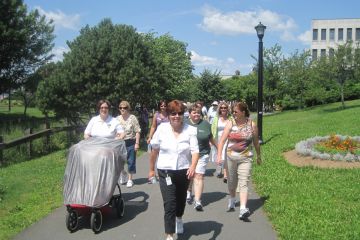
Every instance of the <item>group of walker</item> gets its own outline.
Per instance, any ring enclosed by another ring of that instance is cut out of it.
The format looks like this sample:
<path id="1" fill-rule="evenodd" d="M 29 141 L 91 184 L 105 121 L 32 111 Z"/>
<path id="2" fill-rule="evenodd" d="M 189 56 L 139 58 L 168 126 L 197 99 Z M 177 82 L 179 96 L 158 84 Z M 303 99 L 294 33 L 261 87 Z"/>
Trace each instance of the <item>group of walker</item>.
<path id="1" fill-rule="evenodd" d="M 225 102 L 213 102 L 213 108 L 206 113 L 202 103 L 197 103 L 188 107 L 188 118 L 184 118 L 186 104 L 178 100 L 174 100 L 170 102 L 160 101 L 158 107 L 159 111 L 155 113 L 151 125 L 147 143 L 151 146 L 149 178 L 150 182 L 158 177 L 164 208 L 164 220 L 166 239 L 171 240 L 174 233 L 180 234 L 184 232 L 182 218 L 186 204 L 194 202 L 194 208 L 198 211 L 203 211 L 203 206 L 201 202 L 201 197 L 204 187 L 204 174 L 211 154 L 211 159 L 224 168 L 224 174 L 219 169 L 218 176 L 224 175 L 224 179 L 227 183 L 230 196 L 228 204 L 228 211 L 235 211 L 236 195 L 236 190 L 239 190 L 240 204 L 239 218 L 243 220 L 250 216 L 250 211 L 246 206 L 248 195 L 248 184 L 251 173 L 252 160 L 254 155 L 252 145 L 256 149 L 256 163 L 261 165 L 260 148 L 256 124 L 249 117 L 249 110 L 246 104 L 242 102 L 235 103 L 231 107 Z M 122 157 L 118 157 L 119 164 L 113 182 L 126 183 L 127 187 L 133 187 L 132 175 L 136 173 L 136 152 L 139 148 L 141 129 L 135 116 L 130 114 L 130 104 L 126 101 L 121 101 L 119 105 L 120 115 L 116 118 L 112 118 L 109 114 L 110 102 L 103 100 L 98 103 L 99 115 L 91 119 L 84 133 L 84 139 L 94 137 L 120 139 L 116 142 L 122 142 L 126 150 L 122 152 Z M 95 206 L 89 206 L 97 211 L 101 207 L 107 205 L 117 208 L 118 216 L 122 217 L 124 205 L 119 184 L 118 186 L 120 194 L 110 198 Z M 83 203 L 67 201 L 73 193 L 67 189 L 70 183 L 64 185 L 64 195 L 65 203 L 71 211 L 71 206 Z M 124 168 L 125 157 L 128 165 L 128 179 L 125 179 Z M 65 173 L 65 181 L 74 171 L 68 170 L 68 164 Z M 108 192 L 114 193 L 116 185 L 112 184 Z M 77 229 L 73 225 L 66 223 L 70 231 Z M 107 159 L 107 152 L 100 151 L 103 159 Z M 100 193 L 104 192 L 95 187 L 91 188 L 96 190 Z M 99 232 L 99 226 L 97 228 L 93 232 Z M 77 186 L 77 191 L 83 186 Z M 123 209 L 118 209 L 121 204 Z M 96 198 L 99 196 L 90 196 Z M 194 191 L 193 197 L 192 187 Z"/>

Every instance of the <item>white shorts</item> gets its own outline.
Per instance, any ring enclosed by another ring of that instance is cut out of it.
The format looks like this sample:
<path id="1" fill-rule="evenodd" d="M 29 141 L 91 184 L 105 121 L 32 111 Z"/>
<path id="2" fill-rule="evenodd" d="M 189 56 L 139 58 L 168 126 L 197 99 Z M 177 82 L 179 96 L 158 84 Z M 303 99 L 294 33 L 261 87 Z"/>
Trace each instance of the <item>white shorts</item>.
<path id="1" fill-rule="evenodd" d="M 209 160 L 209 155 L 207 154 L 203 156 L 199 158 L 199 159 L 196 166 L 195 173 L 201 174 L 205 174 L 206 168 L 206 166 Z"/>

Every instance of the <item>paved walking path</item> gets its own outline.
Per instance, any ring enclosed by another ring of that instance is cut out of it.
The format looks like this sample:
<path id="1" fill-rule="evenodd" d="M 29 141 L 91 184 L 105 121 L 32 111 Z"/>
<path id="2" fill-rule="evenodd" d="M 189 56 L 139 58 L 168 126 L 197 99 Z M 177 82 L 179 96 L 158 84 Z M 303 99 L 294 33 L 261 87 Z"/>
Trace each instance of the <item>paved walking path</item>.
<path id="1" fill-rule="evenodd" d="M 84 217 L 80 222 L 80 227 L 75 233 L 70 233 L 65 226 L 66 207 L 62 207 L 58 208 L 48 216 L 28 228 L 16 236 L 14 240 L 57 240 L 86 239 L 90 240 L 94 239 L 153 240 L 161 240 L 165 239 L 163 222 L 163 211 L 162 200 L 158 183 L 152 184 L 147 184 L 147 178 L 149 163 L 149 155 L 146 153 L 137 159 L 137 168 L 138 172 L 135 176 L 134 185 L 131 189 L 122 185 L 121 188 L 125 202 L 125 216 L 121 219 L 117 219 L 115 213 L 108 213 L 103 216 L 104 221 L 102 231 L 98 234 L 94 234 L 90 227 L 90 223 L 89 217 Z M 220 179 L 213 175 L 216 167 L 213 163 L 209 163 L 205 179 L 205 187 L 202 201 L 204 206 L 204 212 L 199 212 L 195 211 L 192 205 L 187 205 L 183 218 L 184 222 L 184 234 L 178 236 L 174 239 L 185 240 L 191 239 L 198 240 L 209 239 L 213 240 L 217 239 L 222 240 L 242 239 L 255 240 L 270 240 L 277 239 L 276 234 L 264 213 L 262 209 L 264 201 L 250 188 L 249 200 L 248 205 L 252 214 L 247 222 L 238 220 L 239 206 L 237 206 L 235 212 L 226 212 L 227 202 L 228 197 L 226 184 Z"/>

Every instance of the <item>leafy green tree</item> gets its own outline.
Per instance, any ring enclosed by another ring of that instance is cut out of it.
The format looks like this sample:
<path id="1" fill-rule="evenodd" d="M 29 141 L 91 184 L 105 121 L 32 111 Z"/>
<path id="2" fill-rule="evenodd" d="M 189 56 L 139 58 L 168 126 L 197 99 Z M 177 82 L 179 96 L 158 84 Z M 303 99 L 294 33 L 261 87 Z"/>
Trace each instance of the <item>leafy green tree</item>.
<path id="1" fill-rule="evenodd" d="M 200 74 L 198 82 L 198 99 L 204 101 L 205 106 L 206 105 L 210 105 L 214 100 L 220 100 L 224 95 L 224 90 L 220 82 L 221 80 L 220 73 L 221 72 L 217 71 L 212 72 L 211 70 L 207 69 L 206 69 L 201 73 Z"/>
<path id="2" fill-rule="evenodd" d="M 279 92 L 282 81 L 283 71 L 282 73 L 284 59 L 283 55 L 281 51 L 281 47 L 277 44 L 269 49 L 264 49 L 264 105 L 265 111 L 274 111 L 275 105 L 277 101 L 279 96 Z"/>
<path id="3" fill-rule="evenodd" d="M 12 89 L 17 89 L 26 85 L 28 81 L 32 81 L 29 77 L 38 68 L 47 62 L 52 56 L 50 52 L 53 47 L 53 42 L 54 37 L 53 32 L 54 28 L 51 21 L 47 21 L 44 16 L 40 16 L 37 10 L 27 13 L 27 9 L 22 0 L 5 0 L 0 2 L 0 54 L 1 58 L 0 63 L 0 92 L 8 91 L 10 94 Z M 9 111 L 10 109 L 10 100 L 9 102 Z"/>
<path id="4" fill-rule="evenodd" d="M 286 95 L 287 102 L 292 102 L 296 104 L 297 108 L 301 108 L 305 107 L 305 95 L 310 86 L 309 84 L 311 80 L 309 71 L 311 64 L 311 57 L 310 52 L 305 50 L 300 53 L 297 49 L 291 56 L 284 61 L 284 88 L 286 92 L 284 99 Z"/>
<path id="5" fill-rule="evenodd" d="M 64 55 L 64 61 L 57 65 L 53 75 L 43 81 L 39 87 L 38 101 L 44 111 L 54 110 L 57 115 L 65 117 L 72 122 L 78 124 L 81 115 L 85 113 L 91 116 L 94 112 L 94 107 L 99 99 L 105 98 L 116 104 L 121 100 L 128 100 L 133 106 L 137 103 L 145 103 L 149 106 L 154 106 L 157 100 L 165 98 L 173 98 L 181 96 L 181 88 L 186 88 L 186 84 L 191 78 L 191 66 L 190 57 L 186 50 L 186 45 L 174 39 L 168 35 L 156 37 L 152 34 L 139 34 L 134 27 L 126 25 L 115 25 L 108 19 L 104 19 L 97 25 L 93 27 L 87 26 L 80 30 L 80 35 L 74 40 L 68 43 L 70 51 Z M 53 95 L 59 96 L 56 100 Z M 178 84 L 183 86 L 177 88 Z"/>
<path id="6" fill-rule="evenodd" d="M 350 41 L 343 45 L 339 45 L 337 49 L 334 52 L 334 56 L 329 58 L 329 72 L 333 79 L 338 83 L 340 90 L 340 98 L 342 103 L 342 107 L 345 108 L 344 90 L 345 84 L 348 80 L 354 79 L 355 65 L 355 56 L 353 52 L 352 42 Z"/>
<path id="7" fill-rule="evenodd" d="M 146 37 L 150 47 L 156 63 L 157 72 L 159 75 L 156 80 L 156 89 L 154 99 L 188 99 L 189 87 L 188 83 L 192 83 L 193 76 L 192 72 L 193 68 L 191 64 L 191 53 L 186 50 L 188 44 L 174 39 L 171 35 L 167 34 L 157 37 L 156 37 L 154 33 L 148 33 Z"/>

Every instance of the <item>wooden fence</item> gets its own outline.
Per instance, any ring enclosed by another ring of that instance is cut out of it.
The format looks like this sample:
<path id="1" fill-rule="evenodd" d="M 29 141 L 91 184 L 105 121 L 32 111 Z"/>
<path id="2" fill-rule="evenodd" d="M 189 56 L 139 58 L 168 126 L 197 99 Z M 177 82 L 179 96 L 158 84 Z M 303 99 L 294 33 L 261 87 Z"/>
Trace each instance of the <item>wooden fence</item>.
<path id="1" fill-rule="evenodd" d="M 50 125 L 46 122 L 46 127 L 45 129 L 35 133 L 33 133 L 31 128 L 27 130 L 27 135 L 23 137 L 5 143 L 2 136 L 0 136 L 0 166 L 3 165 L 4 161 L 3 156 L 3 150 L 17 146 L 21 144 L 23 144 L 27 143 L 27 151 L 30 157 L 31 156 L 32 156 L 33 151 L 32 150 L 32 141 L 39 138 L 44 138 L 44 147 L 46 150 L 46 152 L 50 152 L 50 136 L 55 133 L 66 131 L 70 133 L 75 130 L 82 130 L 85 128 L 82 126 L 75 126 L 55 127 L 50 129 Z"/>

